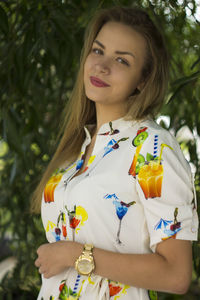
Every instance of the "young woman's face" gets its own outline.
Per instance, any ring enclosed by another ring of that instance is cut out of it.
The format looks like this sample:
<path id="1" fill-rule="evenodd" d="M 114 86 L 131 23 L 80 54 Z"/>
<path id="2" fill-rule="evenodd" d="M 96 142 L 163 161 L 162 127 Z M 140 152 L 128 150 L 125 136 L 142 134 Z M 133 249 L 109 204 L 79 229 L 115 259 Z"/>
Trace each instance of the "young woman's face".
<path id="1" fill-rule="evenodd" d="M 117 105 L 123 107 L 127 98 L 134 92 L 136 88 L 141 89 L 143 79 L 141 75 L 143 66 L 144 66 L 146 53 L 146 42 L 143 37 L 129 26 L 116 22 L 108 22 L 101 29 L 93 43 L 92 48 L 86 60 L 84 67 L 84 83 L 86 96 L 97 104 L 110 105 Z"/>

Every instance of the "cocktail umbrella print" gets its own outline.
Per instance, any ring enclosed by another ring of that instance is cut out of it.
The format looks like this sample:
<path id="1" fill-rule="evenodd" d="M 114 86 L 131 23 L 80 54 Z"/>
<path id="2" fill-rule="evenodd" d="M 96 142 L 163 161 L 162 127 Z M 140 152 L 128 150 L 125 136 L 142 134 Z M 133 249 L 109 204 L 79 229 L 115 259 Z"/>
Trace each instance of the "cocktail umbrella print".
<path id="1" fill-rule="evenodd" d="M 170 220 L 165 220 L 161 218 L 157 224 L 155 225 L 154 230 L 162 229 L 164 227 L 165 228 L 170 224 L 173 222 Z"/>
<path id="2" fill-rule="evenodd" d="M 158 229 L 162 230 L 167 237 L 163 237 L 162 240 L 165 240 L 171 237 L 174 238 L 176 237 L 177 232 L 181 230 L 181 222 L 178 222 L 177 219 L 178 212 L 178 208 L 175 208 L 174 213 L 174 222 L 171 220 L 165 220 L 161 218 L 157 224 L 155 225 L 154 230 L 158 230 Z"/>

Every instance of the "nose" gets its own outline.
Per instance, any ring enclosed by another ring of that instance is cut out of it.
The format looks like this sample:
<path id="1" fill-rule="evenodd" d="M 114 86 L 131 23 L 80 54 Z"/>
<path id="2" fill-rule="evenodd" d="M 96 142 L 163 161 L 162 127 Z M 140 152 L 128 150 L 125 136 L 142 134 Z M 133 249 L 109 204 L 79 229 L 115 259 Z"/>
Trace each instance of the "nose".
<path id="1" fill-rule="evenodd" d="M 96 62 L 95 68 L 96 66 L 96 71 L 99 73 L 109 74 L 110 72 L 110 65 L 108 61 L 109 60 L 103 60 L 99 61 L 97 64 Z"/>

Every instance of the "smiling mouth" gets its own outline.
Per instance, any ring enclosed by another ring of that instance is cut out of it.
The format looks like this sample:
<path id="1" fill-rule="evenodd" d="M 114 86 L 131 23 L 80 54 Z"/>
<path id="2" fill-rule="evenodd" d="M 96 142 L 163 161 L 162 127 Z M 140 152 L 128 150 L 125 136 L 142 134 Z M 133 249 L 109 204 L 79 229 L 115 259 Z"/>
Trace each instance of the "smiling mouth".
<path id="1" fill-rule="evenodd" d="M 90 81 L 94 86 L 99 87 L 108 87 L 109 85 L 96 77 L 91 76 L 90 79 Z"/>

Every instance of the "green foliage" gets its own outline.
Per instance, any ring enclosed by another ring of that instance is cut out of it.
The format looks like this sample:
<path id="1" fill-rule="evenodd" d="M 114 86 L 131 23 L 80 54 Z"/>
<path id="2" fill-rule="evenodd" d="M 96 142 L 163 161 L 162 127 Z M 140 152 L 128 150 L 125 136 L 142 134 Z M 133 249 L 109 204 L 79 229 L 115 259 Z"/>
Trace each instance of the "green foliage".
<path id="1" fill-rule="evenodd" d="M 13 256 L 17 257 L 18 263 L 11 278 L 7 275 L 0 285 L 0 299 L 35 299 L 40 286 L 40 277 L 34 265 L 36 250 L 41 243 L 46 242 L 39 216 L 30 216 L 28 212 L 30 203 L 30 197 L 56 146 L 56 138 L 61 114 L 72 89 L 79 64 L 79 60 L 85 27 L 89 19 L 98 7 L 107 7 L 117 4 L 128 6 L 136 4 L 146 8 L 150 15 L 164 34 L 171 59 L 171 66 L 170 83 L 166 103 L 161 114 L 171 117 L 169 127 L 176 134 L 185 124 L 191 130 L 192 138 L 182 142 L 197 170 L 196 177 L 197 196 L 200 197 L 200 165 L 197 150 L 197 139 L 200 134 L 200 58 L 199 35 L 199 22 L 195 19 L 196 1 L 182 1 L 142 0 L 133 1 L 129 0 L 114 1 L 74 0 L 48 0 L 44 1 L 26 0 L 13 1 L 0 1 L 0 76 L 1 92 L 0 105 L 0 217 L 0 237 L 2 241 L 8 239 L 9 249 Z M 199 243 L 194 243 L 193 251 L 195 256 L 193 280 L 190 291 L 185 296 L 169 295 L 161 294 L 159 299 L 199 299 L 200 256 Z M 190 18 L 186 15 L 186 11 L 191 14 Z M 0 257 L 2 261 L 8 254 Z M 162 126 L 168 127 L 163 120 Z"/>

